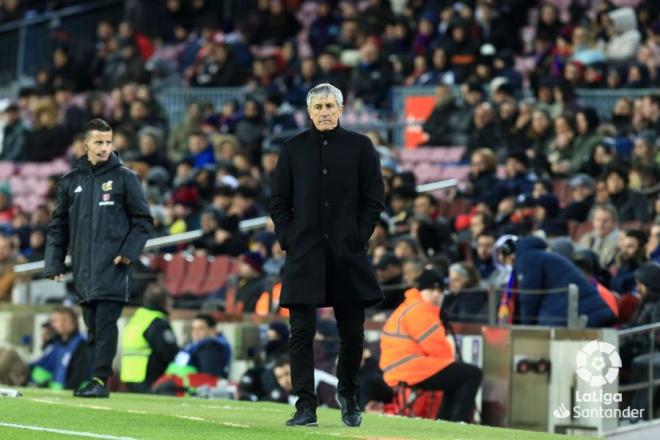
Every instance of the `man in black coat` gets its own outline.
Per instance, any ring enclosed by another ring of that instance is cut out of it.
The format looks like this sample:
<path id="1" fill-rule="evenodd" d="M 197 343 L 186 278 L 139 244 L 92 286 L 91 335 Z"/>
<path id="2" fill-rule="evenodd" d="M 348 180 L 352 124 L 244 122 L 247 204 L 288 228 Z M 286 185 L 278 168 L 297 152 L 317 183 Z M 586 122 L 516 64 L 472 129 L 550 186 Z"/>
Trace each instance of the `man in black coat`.
<path id="1" fill-rule="evenodd" d="M 124 166 L 113 152 L 112 141 L 113 130 L 103 119 L 93 119 L 86 125 L 84 142 L 87 154 L 80 159 L 76 167 L 60 179 L 57 186 L 55 209 L 48 230 L 45 257 L 45 276 L 57 281 L 63 281 L 66 269 L 64 263 L 67 252 L 71 255 L 74 283 L 83 312 L 83 318 L 88 330 L 88 344 L 93 362 L 93 379 L 84 387 L 73 392 L 76 397 L 109 397 L 106 381 L 112 372 L 112 361 L 116 352 L 118 334 L 116 324 L 131 289 L 130 264 L 138 260 L 152 228 L 152 217 L 137 175 Z"/>
<path id="2" fill-rule="evenodd" d="M 315 333 L 316 307 L 333 306 L 341 341 L 337 372 L 338 380 L 338 399 L 342 407 L 342 422 L 348 426 L 360 426 L 361 418 L 357 403 L 358 375 L 363 349 L 364 331 L 364 308 L 382 301 L 383 295 L 367 256 L 367 244 L 384 206 L 384 189 L 378 156 L 368 137 L 340 128 L 339 121 L 343 108 L 343 97 L 340 90 L 324 82 L 311 89 L 307 96 L 308 113 L 313 123 L 311 128 L 285 141 L 273 179 L 270 209 L 280 247 L 287 251 L 280 305 L 289 308 L 291 328 L 290 352 L 293 392 L 298 397 L 296 414 L 286 424 L 315 426 L 318 400 L 314 390 L 313 340 Z"/>

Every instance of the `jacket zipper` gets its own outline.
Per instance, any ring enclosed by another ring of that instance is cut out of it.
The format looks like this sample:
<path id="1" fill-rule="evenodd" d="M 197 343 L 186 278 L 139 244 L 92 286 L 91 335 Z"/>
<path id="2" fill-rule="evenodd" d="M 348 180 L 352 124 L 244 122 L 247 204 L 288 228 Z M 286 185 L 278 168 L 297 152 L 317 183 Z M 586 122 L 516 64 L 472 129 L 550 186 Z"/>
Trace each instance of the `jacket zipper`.
<path id="1" fill-rule="evenodd" d="M 94 211 L 94 207 L 95 175 L 92 169 L 92 182 L 90 194 L 91 194 L 89 232 L 90 271 L 89 276 L 89 300 L 93 296 L 93 292 L 92 288 L 93 284 L 92 279 L 94 272 L 95 266 L 94 266 L 93 237 Z"/>

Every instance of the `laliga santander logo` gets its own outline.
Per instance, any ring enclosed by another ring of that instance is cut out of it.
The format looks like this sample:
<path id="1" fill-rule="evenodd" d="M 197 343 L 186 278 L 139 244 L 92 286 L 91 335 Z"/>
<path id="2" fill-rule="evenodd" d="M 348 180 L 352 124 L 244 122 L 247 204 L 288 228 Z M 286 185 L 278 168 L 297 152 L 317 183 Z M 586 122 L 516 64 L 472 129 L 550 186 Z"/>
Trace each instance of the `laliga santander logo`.
<path id="1" fill-rule="evenodd" d="M 620 357 L 615 346 L 609 343 L 595 340 L 589 342 L 577 353 L 576 357 L 577 375 L 584 381 L 595 387 L 614 382 L 622 365 Z"/>

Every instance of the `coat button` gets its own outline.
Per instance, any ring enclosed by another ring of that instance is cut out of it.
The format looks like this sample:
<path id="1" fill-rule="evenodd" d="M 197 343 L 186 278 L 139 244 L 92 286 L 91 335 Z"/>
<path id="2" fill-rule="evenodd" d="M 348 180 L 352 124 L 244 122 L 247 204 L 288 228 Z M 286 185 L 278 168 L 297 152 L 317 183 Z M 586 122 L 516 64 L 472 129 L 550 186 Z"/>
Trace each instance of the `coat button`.
<path id="1" fill-rule="evenodd" d="M 327 174 L 328 172 L 328 170 L 326 169 L 324 169 L 322 170 L 323 174 Z"/>
<path id="2" fill-rule="evenodd" d="M 324 207 L 326 207 L 326 208 L 330 206 L 330 202 L 328 201 L 324 201 Z"/>
<path id="3" fill-rule="evenodd" d="M 322 142 L 323 146 L 327 146 L 328 145 L 328 141 L 326 140 L 325 140 Z"/>
<path id="4" fill-rule="evenodd" d="M 327 234 L 323 234 L 324 238 L 327 238 L 325 239 L 329 238 L 328 234 L 326 233 Z"/>

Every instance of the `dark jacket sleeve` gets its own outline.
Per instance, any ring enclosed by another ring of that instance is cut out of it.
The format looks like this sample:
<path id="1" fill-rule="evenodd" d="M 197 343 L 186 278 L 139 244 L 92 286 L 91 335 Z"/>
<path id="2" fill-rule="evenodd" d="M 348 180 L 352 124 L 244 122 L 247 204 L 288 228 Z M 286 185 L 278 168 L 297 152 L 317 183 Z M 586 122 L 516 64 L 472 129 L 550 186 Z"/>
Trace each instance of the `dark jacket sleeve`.
<path id="1" fill-rule="evenodd" d="M 154 355 L 156 355 L 164 365 L 169 364 L 175 357 L 179 350 L 174 334 L 168 321 L 159 318 L 154 320 L 143 334 L 152 349 Z"/>
<path id="2" fill-rule="evenodd" d="M 126 208 L 129 218 L 130 229 L 128 234 L 125 238 L 122 247 L 120 251 L 120 255 L 128 258 L 132 261 L 136 261 L 139 257 L 150 234 L 153 226 L 153 221 L 147 201 L 137 176 L 132 172 L 128 171 L 126 176 L 125 197 Z"/>
<path id="3" fill-rule="evenodd" d="M 288 150 L 286 144 L 281 152 L 275 171 L 273 175 L 271 190 L 271 197 L 269 205 L 269 212 L 275 226 L 275 233 L 282 249 L 286 251 L 286 236 L 288 228 L 293 216 L 292 210 L 293 202 L 293 183 L 290 162 L 288 156 Z"/>
<path id="4" fill-rule="evenodd" d="M 380 214 L 384 209 L 384 188 L 379 159 L 376 151 L 371 142 L 367 139 L 367 144 L 361 151 L 359 175 L 359 196 L 358 219 L 358 231 L 361 242 L 366 245 L 378 221 Z"/>
<path id="5" fill-rule="evenodd" d="M 69 187 L 66 180 L 60 179 L 57 185 L 55 206 L 51 221 L 48 227 L 45 254 L 45 269 L 44 276 L 48 277 L 55 275 L 63 274 L 66 270 L 64 262 L 68 250 L 69 242 L 69 218 L 68 216 L 69 204 L 67 192 Z"/>
<path id="6" fill-rule="evenodd" d="M 542 277 L 541 258 L 537 255 L 532 255 L 532 253 L 525 253 L 524 256 L 521 255 L 517 257 L 515 267 L 516 275 L 519 281 L 518 286 L 519 289 L 532 289 L 537 290 L 543 288 Z M 520 323 L 524 325 L 533 325 L 538 323 L 538 314 L 542 303 L 543 295 L 537 294 L 517 294 L 518 300 Z"/>

